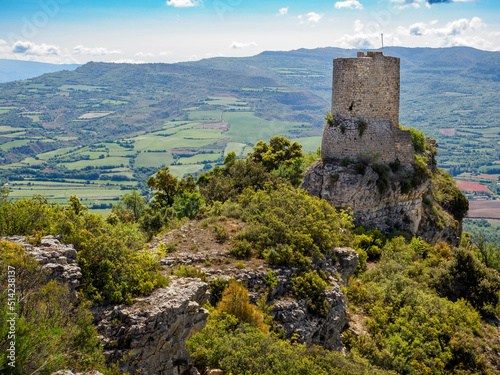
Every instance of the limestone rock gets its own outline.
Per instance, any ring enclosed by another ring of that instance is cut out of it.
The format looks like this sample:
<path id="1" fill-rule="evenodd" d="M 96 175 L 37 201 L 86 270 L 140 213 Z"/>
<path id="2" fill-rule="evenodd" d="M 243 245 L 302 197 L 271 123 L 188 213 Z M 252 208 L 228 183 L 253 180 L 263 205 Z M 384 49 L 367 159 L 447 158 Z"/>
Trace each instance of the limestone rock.
<path id="1" fill-rule="evenodd" d="M 132 374 L 185 375 L 197 373 L 185 347 L 185 341 L 205 326 L 209 312 L 202 307 L 208 300 L 208 285 L 198 279 L 182 278 L 172 278 L 168 287 L 155 290 L 150 296 L 137 298 L 132 306 L 120 305 L 94 308 L 94 319 L 98 322 L 97 329 L 103 341 L 106 360 L 110 362 L 118 362 L 122 371 L 126 371 Z"/>
<path id="2" fill-rule="evenodd" d="M 292 280 L 299 272 L 298 268 L 263 264 L 255 268 L 240 269 L 227 266 L 209 267 L 201 266 L 210 254 L 212 260 L 216 256 L 221 256 L 222 263 L 227 255 L 227 251 L 223 254 L 214 253 L 210 249 L 207 254 L 203 251 L 197 251 L 198 260 L 194 260 L 194 254 L 187 252 L 176 252 L 165 258 L 164 263 L 173 268 L 190 260 L 192 266 L 196 266 L 206 273 L 209 282 L 217 278 L 230 279 L 235 279 L 241 282 L 248 288 L 251 302 L 255 304 L 268 291 L 265 279 L 269 270 L 273 271 L 278 282 L 270 292 L 267 303 L 274 306 L 270 313 L 278 324 L 282 326 L 288 339 L 293 337 L 303 344 L 317 344 L 329 349 L 342 350 L 341 334 L 348 322 L 348 315 L 346 298 L 341 289 L 341 285 L 346 285 L 350 277 L 357 267 L 358 255 L 352 248 L 336 248 L 333 256 L 322 259 L 315 262 L 314 268 L 330 276 L 328 281 L 330 289 L 326 291 L 325 299 L 330 307 L 326 317 L 317 317 L 307 309 L 307 299 L 299 299 L 294 295 L 292 287 Z"/>
<path id="3" fill-rule="evenodd" d="M 14 236 L 4 237 L 6 240 L 23 245 L 27 254 L 29 254 L 48 272 L 49 278 L 67 284 L 72 298 L 76 299 L 77 295 L 76 290 L 80 284 L 80 281 L 82 277 L 81 270 L 77 262 L 77 253 L 72 244 L 64 244 L 60 242 L 61 236 L 48 235 L 42 238 L 40 244 L 36 246 L 29 244 L 24 236 Z"/>
<path id="4" fill-rule="evenodd" d="M 310 193 L 326 200 L 335 207 L 341 209 L 350 209 L 357 225 L 361 225 L 368 229 L 377 228 L 384 232 L 398 227 L 412 233 L 416 233 L 422 218 L 422 195 L 430 190 L 430 179 L 425 179 L 407 194 L 401 193 L 401 181 L 391 181 L 391 185 L 384 192 L 380 192 L 377 186 L 378 174 L 368 165 L 364 174 L 360 174 L 351 166 L 345 167 L 334 161 L 329 163 L 319 161 L 305 172 L 302 187 Z"/>
<path id="5" fill-rule="evenodd" d="M 388 166 L 385 166 L 389 177 L 385 177 L 386 188 L 382 191 L 378 186 L 380 176 L 375 170 L 374 165 L 366 165 L 363 173 L 356 169 L 356 163 L 359 167 L 359 162 L 350 161 L 350 165 L 336 159 L 329 161 L 321 160 L 312 165 L 305 173 L 301 187 L 311 194 L 328 201 L 333 207 L 350 211 L 356 225 L 361 225 L 368 229 L 378 229 L 384 232 L 390 232 L 397 229 L 419 236 L 431 243 L 442 241 L 455 245 L 459 245 L 461 233 L 461 224 L 450 217 L 442 228 L 432 224 L 429 218 L 432 214 L 426 211 L 424 203 L 424 196 L 432 197 L 431 177 L 422 178 L 417 185 L 411 188 L 406 194 L 402 192 L 402 184 L 415 173 L 414 167 L 403 166 L 401 170 L 396 173 L 391 172 Z M 425 155 L 428 161 L 428 168 L 433 174 L 436 169 L 434 155 L 430 153 Z"/>

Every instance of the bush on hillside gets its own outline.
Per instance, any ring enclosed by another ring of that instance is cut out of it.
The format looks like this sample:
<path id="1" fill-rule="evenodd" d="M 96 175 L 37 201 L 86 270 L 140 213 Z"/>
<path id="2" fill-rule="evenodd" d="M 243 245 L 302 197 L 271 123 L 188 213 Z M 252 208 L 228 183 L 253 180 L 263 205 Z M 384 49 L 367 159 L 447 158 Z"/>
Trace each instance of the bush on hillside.
<path id="1" fill-rule="evenodd" d="M 1 272 L 0 279 L 0 371 L 3 374 L 29 374 L 33 373 L 50 374 L 55 371 L 70 368 L 75 371 L 98 370 L 106 374 L 117 373 L 106 368 L 102 351 L 87 303 L 81 301 L 75 306 L 71 304 L 67 287 L 54 281 L 47 282 L 45 273 L 32 257 L 26 254 L 22 246 L 6 241 L 0 240 L 0 263 L 5 269 L 9 266 L 15 269 L 16 303 L 14 307 L 17 314 L 15 335 L 16 349 L 15 368 L 8 365 L 7 351 L 10 341 L 8 335 L 10 325 L 6 321 L 12 318 L 12 310 L 9 309 L 8 282 L 7 272 Z"/>
<path id="2" fill-rule="evenodd" d="M 482 353 L 483 340 L 480 315 L 467 301 L 456 296 L 452 300 L 438 296 L 434 288 L 437 280 L 441 283 L 436 289 L 446 291 L 447 282 L 452 280 L 445 275 L 460 275 L 456 268 L 459 263 L 471 264 L 471 262 L 460 255 L 450 261 L 446 259 L 452 255 L 449 247 L 439 244 L 432 248 L 421 241 L 413 239 L 409 244 L 400 236 L 387 242 L 383 248 L 378 266 L 370 269 L 357 280 L 351 281 L 348 291 L 350 306 L 368 316 L 364 323 L 369 335 L 355 336 L 345 334 L 345 344 L 353 351 L 369 359 L 371 363 L 404 374 L 472 374 L 487 373 L 491 370 Z M 468 269 L 474 274 L 481 271 Z M 456 282 L 461 280 L 453 279 L 452 284 Z"/>
<path id="3" fill-rule="evenodd" d="M 124 302 L 131 303 L 134 296 L 150 293 L 155 288 L 166 284 L 166 280 L 159 271 L 160 266 L 156 254 L 145 251 L 140 251 L 144 244 L 144 237 L 137 225 L 121 223 L 109 224 L 99 215 L 93 214 L 84 209 L 78 199 L 72 199 L 70 207 L 47 203 L 46 199 L 36 195 L 33 199 L 23 199 L 15 201 L 3 201 L 0 206 L 0 235 L 30 235 L 35 231 L 63 235 L 62 242 L 73 244 L 78 252 L 78 263 L 82 270 L 82 290 L 87 297 L 94 301 L 101 303 L 117 303 Z"/>
<path id="4" fill-rule="evenodd" d="M 235 240 L 245 240 L 252 243 L 257 255 L 274 264 L 304 265 L 309 263 L 305 257 L 317 258 L 327 254 L 332 254 L 335 246 L 341 245 L 347 240 L 345 234 L 347 229 L 352 228 L 352 218 L 342 211 L 337 211 L 325 201 L 311 196 L 303 190 L 293 188 L 290 184 L 283 184 L 278 187 L 267 186 L 265 190 L 261 190 L 256 192 L 248 190 L 238 197 L 238 201 L 243 212 L 241 218 L 248 223 L 242 232 L 235 236 Z"/>

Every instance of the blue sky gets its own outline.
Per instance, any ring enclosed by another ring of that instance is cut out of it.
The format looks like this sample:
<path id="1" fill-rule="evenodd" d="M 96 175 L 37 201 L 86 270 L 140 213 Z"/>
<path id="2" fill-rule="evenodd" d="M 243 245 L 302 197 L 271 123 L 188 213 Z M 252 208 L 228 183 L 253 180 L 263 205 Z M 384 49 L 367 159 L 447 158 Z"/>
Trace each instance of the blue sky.
<path id="1" fill-rule="evenodd" d="M 5 58 L 60 63 L 84 63 L 89 61 L 144 62 L 176 62 L 216 56 L 249 56 L 268 50 L 284 50 L 330 46 L 365 50 L 380 47 L 380 33 L 384 34 L 384 44 L 412 47 L 442 47 L 465 45 L 487 50 L 500 50 L 500 2 L 496 0 L 322 0 L 297 1 L 277 0 L 135 0 L 108 1 L 84 0 L 2 0 L 0 4 L 0 58 Z"/>

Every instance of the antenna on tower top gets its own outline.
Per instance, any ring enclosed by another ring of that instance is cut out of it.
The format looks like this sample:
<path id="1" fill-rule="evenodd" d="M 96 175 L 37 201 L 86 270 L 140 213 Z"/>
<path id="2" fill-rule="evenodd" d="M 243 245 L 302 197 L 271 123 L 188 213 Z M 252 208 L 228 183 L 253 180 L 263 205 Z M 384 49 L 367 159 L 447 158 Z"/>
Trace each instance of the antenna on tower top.
<path id="1" fill-rule="evenodd" d="M 383 37 L 383 33 L 381 33 L 381 37 L 382 47 L 382 55 L 384 52 L 384 44 Z"/>

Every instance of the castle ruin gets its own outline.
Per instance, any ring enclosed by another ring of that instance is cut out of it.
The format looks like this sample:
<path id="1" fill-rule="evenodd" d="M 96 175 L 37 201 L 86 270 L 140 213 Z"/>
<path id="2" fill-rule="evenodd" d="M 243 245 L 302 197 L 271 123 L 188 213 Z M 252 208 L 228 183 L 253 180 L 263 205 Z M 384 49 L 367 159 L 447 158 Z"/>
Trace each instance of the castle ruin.
<path id="1" fill-rule="evenodd" d="M 424 203 L 424 195 L 429 203 L 433 198 L 431 174 L 437 173 L 435 158 L 436 142 L 428 138 L 429 149 L 417 151 L 413 145 L 411 131 L 399 128 L 400 74 L 400 58 L 384 56 L 382 52 L 370 51 L 365 54 L 360 52 L 356 58 L 337 58 L 333 60 L 332 105 L 323 134 L 321 158 L 304 173 L 302 187 L 311 194 L 326 200 L 335 208 L 348 210 L 353 217 L 355 224 L 370 229 L 377 228 L 385 233 L 397 229 L 416 235 L 431 243 L 443 241 L 456 245 L 460 242 L 461 228 L 461 219 L 455 219 L 448 206 L 443 206 L 439 215 L 434 212 L 439 203 L 433 200 L 430 204 Z M 416 155 L 420 161 L 417 171 Z"/>
<path id="2" fill-rule="evenodd" d="M 355 159 L 365 156 L 375 157 L 380 161 L 386 163 L 394 162 L 397 158 L 402 164 L 410 165 L 414 160 L 414 151 L 412 145 L 410 132 L 399 128 L 400 72 L 400 58 L 385 56 L 380 51 L 369 51 L 366 55 L 360 51 L 357 58 L 337 58 L 333 60 L 332 100 L 331 111 L 332 117 L 325 126 L 322 143 L 322 159 L 346 158 Z"/>

